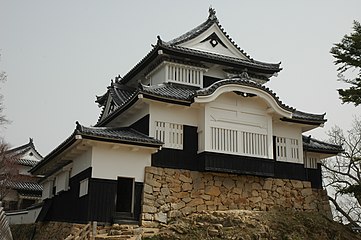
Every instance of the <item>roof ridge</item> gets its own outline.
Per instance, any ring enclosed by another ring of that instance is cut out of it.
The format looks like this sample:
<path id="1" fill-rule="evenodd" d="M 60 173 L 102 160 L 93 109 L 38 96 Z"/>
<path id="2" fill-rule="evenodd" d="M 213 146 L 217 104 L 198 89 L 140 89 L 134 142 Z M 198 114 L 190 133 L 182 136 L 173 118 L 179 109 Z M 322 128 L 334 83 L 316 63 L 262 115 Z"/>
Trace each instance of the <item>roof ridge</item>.
<path id="1" fill-rule="evenodd" d="M 209 91 L 214 92 L 217 88 L 221 86 L 229 83 L 233 83 L 243 85 L 245 85 L 258 88 L 259 89 L 265 91 L 271 95 L 276 101 L 279 105 L 281 107 L 284 109 L 292 112 L 296 110 L 296 109 L 283 103 L 275 93 L 269 88 L 254 81 L 242 78 L 226 78 L 228 79 L 223 79 L 216 82 L 206 88 L 196 91 L 196 96 L 202 96 L 206 94 L 208 94 Z"/>
<path id="2" fill-rule="evenodd" d="M 218 19 L 216 15 L 216 11 L 215 8 L 210 7 L 209 10 L 209 14 L 207 20 L 202 23 L 194 28 L 188 31 L 180 36 L 173 39 L 167 42 L 162 42 L 165 44 L 174 46 L 185 42 L 198 36 L 207 30 L 215 23 L 219 29 L 232 45 L 250 61 L 255 61 L 249 54 L 245 52 L 245 50 L 238 46 L 238 45 L 229 35 L 224 29 L 222 25 L 220 24 Z"/>

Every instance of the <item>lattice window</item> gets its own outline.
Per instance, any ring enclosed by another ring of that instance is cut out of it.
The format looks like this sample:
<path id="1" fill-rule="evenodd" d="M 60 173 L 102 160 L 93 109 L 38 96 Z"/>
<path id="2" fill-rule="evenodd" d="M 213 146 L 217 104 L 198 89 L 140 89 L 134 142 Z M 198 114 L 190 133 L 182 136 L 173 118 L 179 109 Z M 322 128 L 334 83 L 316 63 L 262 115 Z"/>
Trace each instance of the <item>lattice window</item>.
<path id="1" fill-rule="evenodd" d="M 298 161 L 300 158 L 300 148 L 299 141 L 300 140 L 296 139 L 281 137 L 276 137 L 276 158 L 277 160 L 290 161 L 295 162 L 293 161 Z"/>
<path id="2" fill-rule="evenodd" d="M 202 86 L 203 80 L 203 70 L 201 69 L 189 66 L 181 65 L 176 65 L 170 64 L 166 67 L 168 67 L 167 76 L 167 80 L 170 81 L 178 82 L 183 83 L 188 85 L 201 86 Z"/>
<path id="3" fill-rule="evenodd" d="M 219 151 L 223 152 L 234 153 L 258 157 L 268 157 L 267 135 L 263 134 L 255 133 L 240 131 L 232 129 L 228 129 L 216 127 L 211 127 L 211 149 L 215 151 Z"/>
<path id="4" fill-rule="evenodd" d="M 85 179 L 84 179 L 80 181 L 79 192 L 79 197 L 80 197 L 84 196 L 88 194 L 88 189 L 89 179 L 87 178 Z"/>
<path id="5" fill-rule="evenodd" d="M 211 147 L 212 149 L 217 151 L 234 152 L 238 152 L 238 140 L 237 131 L 235 130 L 219 128 L 215 127 L 211 127 Z"/>
<path id="6" fill-rule="evenodd" d="M 263 134 L 254 133 L 248 132 L 243 132 L 242 130 L 241 134 L 242 138 L 242 145 L 243 153 L 247 155 L 258 156 L 268 156 L 267 139 L 267 135 Z"/>
<path id="7" fill-rule="evenodd" d="M 306 155 L 304 158 L 304 162 L 305 168 L 308 168 L 317 169 L 317 165 L 318 159 L 317 157 L 309 156 L 307 157 Z"/>
<path id="8" fill-rule="evenodd" d="M 290 143 L 290 153 L 291 151 L 290 157 L 291 159 L 298 160 L 299 158 L 299 141 L 296 139 L 289 139 Z"/>
<path id="9" fill-rule="evenodd" d="M 179 124 L 164 122 L 156 121 L 155 124 L 155 138 L 163 142 L 164 142 L 164 147 L 172 148 L 177 149 L 183 149 L 183 125 Z"/>
<path id="10" fill-rule="evenodd" d="M 286 142 L 286 138 L 282 137 L 276 137 L 276 155 L 278 160 L 285 160 L 287 159 Z"/>

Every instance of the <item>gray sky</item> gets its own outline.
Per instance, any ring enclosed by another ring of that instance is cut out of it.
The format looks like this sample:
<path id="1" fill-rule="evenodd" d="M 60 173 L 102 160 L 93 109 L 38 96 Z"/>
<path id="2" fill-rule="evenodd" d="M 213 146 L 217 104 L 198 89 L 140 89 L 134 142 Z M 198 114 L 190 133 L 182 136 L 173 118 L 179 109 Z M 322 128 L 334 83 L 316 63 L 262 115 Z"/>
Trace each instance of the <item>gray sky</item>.
<path id="1" fill-rule="evenodd" d="M 345 87 L 343 83 L 337 82 L 337 75 L 332 56 L 328 53 L 333 44 L 340 41 L 344 34 L 352 32 L 352 20 L 361 21 L 361 0 L 339 1 L 325 0 L 283 1 L 279 0 L 269 1 L 254 0 L 232 1 L 187 1 L 119 1 L 38 1 L 0 0 L 0 44 L 1 54 L 0 69 L 8 73 L 8 81 L 3 85 L 1 90 L 4 95 L 5 113 L 12 123 L 0 132 L 12 146 L 24 144 L 32 136 L 38 149 L 44 156 L 69 136 L 74 129 L 76 120 L 85 125 L 94 125 L 99 117 L 100 110 L 94 102 L 96 96 L 104 93 L 112 78 L 119 74 L 124 75 L 151 50 L 151 45 L 156 43 L 156 36 L 160 35 L 163 40 L 169 40 L 182 34 L 206 20 L 209 6 L 215 7 L 220 23 L 237 44 L 256 60 L 271 62 L 282 62 L 282 71 L 267 84 L 280 98 L 283 102 L 299 110 L 315 113 L 326 113 L 327 122 L 324 128 L 308 133 L 320 139 L 326 139 L 325 132 L 336 124 L 344 128 L 350 127 L 353 116 L 361 116 L 361 107 L 356 108 L 352 105 L 341 105 L 336 88 Z"/>

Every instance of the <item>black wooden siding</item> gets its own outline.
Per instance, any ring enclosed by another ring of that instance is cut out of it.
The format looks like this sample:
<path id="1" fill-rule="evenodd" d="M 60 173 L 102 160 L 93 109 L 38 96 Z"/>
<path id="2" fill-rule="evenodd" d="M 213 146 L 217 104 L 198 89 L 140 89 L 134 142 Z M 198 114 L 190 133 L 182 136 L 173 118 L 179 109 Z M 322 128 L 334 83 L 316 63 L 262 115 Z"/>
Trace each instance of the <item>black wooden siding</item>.
<path id="1" fill-rule="evenodd" d="M 47 212 L 43 219 L 46 221 L 72 222 L 77 223 L 86 223 L 88 219 L 89 199 L 89 194 L 79 198 L 79 182 L 84 179 L 91 177 L 91 168 L 89 168 L 69 179 L 69 185 L 70 189 L 67 191 L 61 192 L 57 195 L 46 201 L 51 201 L 50 207 Z"/>
<path id="2" fill-rule="evenodd" d="M 217 78 L 208 76 L 203 76 L 203 88 L 205 88 L 220 80 L 221 80 L 221 78 Z"/>
<path id="3" fill-rule="evenodd" d="M 195 161 L 197 157 L 198 145 L 198 138 L 197 127 L 190 126 L 184 125 L 183 130 L 183 150 L 175 149 L 164 148 L 156 153 L 152 155 L 152 166 L 161 167 L 167 167 L 171 168 L 180 169 L 196 170 L 200 169 L 199 162 Z"/>
<path id="4" fill-rule="evenodd" d="M 144 134 L 149 135 L 149 120 L 150 118 L 149 114 L 148 114 L 131 125 L 130 127 Z"/>
<path id="5" fill-rule="evenodd" d="M 212 171 L 233 173 L 237 173 L 249 175 L 266 176 L 270 177 L 274 176 L 274 160 L 270 159 L 260 158 L 245 156 L 232 155 L 209 152 L 204 152 L 199 155 L 199 159 L 204 165 L 204 171 Z"/>
<path id="6" fill-rule="evenodd" d="M 316 169 L 306 169 L 303 164 L 276 161 L 276 149 L 274 149 L 274 155 L 273 159 L 260 158 L 219 153 L 209 152 L 203 152 L 197 155 L 198 147 L 198 138 L 197 127 L 193 127 L 184 125 L 184 129 L 183 150 L 165 148 L 152 155 L 152 166 L 159 167 L 179 169 L 184 169 L 196 171 L 210 171 L 231 173 L 261 176 L 272 177 L 286 179 L 292 179 L 306 181 L 310 181 L 313 188 L 322 188 L 321 170 L 320 166 Z"/>
<path id="7" fill-rule="evenodd" d="M 91 178 L 91 168 L 89 168 L 69 179 L 70 190 L 62 192 L 50 199 L 45 200 L 49 208 L 39 220 L 42 221 L 56 221 L 63 222 L 86 223 L 90 221 L 96 221 L 100 223 L 112 223 L 115 211 L 117 192 L 117 180 L 109 180 L 105 179 Z M 141 199 L 143 188 L 143 182 L 135 182 L 134 203 L 134 220 L 138 221 L 140 220 L 141 206 Z M 79 198 L 79 191 L 80 181 L 89 177 L 88 194 Z"/>

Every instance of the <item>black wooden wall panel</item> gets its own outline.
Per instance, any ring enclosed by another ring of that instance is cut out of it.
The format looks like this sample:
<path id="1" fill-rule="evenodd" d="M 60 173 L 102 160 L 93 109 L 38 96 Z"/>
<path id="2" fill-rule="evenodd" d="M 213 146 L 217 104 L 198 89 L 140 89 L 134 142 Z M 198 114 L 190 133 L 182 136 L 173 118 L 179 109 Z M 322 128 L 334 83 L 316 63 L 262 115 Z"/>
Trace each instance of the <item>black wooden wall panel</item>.
<path id="1" fill-rule="evenodd" d="M 198 142 L 198 138 L 197 127 L 189 126 L 185 125 L 183 131 L 184 132 L 183 139 L 183 150 L 175 149 L 164 148 L 156 153 L 152 155 L 152 166 L 161 167 L 165 167 L 179 169 L 200 170 L 200 164 L 197 160 Z"/>
<path id="2" fill-rule="evenodd" d="M 92 178 L 89 183 L 89 206 L 88 210 L 89 220 L 96 221 L 104 223 L 108 223 L 112 222 L 112 218 L 114 214 L 116 201 L 117 185 L 117 180 L 112 180 Z"/>
<path id="3" fill-rule="evenodd" d="M 149 118 L 150 118 L 149 114 L 148 114 L 131 125 L 130 127 L 144 134 L 149 135 Z"/>
<path id="4" fill-rule="evenodd" d="M 46 221 L 74 222 L 77 223 L 86 223 L 88 219 L 88 212 L 89 194 L 79 198 L 79 182 L 84 179 L 91 177 L 91 167 L 82 172 L 71 178 L 70 178 L 69 182 L 70 190 L 59 193 L 59 195 L 55 195 L 51 200 L 51 205 L 44 219 Z"/>
<path id="5" fill-rule="evenodd" d="M 205 160 L 204 161 L 205 170 L 208 171 L 216 171 L 223 172 L 236 173 L 249 175 L 266 176 L 270 176 L 268 177 L 274 176 L 274 160 L 270 159 L 252 157 L 246 156 L 242 156 L 225 154 L 209 152 L 205 152 L 200 154 L 200 158 Z"/>
<path id="6" fill-rule="evenodd" d="M 312 187 L 315 188 L 322 189 L 322 177 L 321 168 L 321 164 L 317 164 L 317 169 L 312 169 L 306 168 L 306 174 L 307 180 L 311 182 Z"/>

